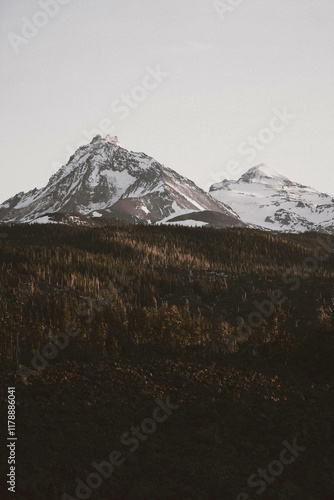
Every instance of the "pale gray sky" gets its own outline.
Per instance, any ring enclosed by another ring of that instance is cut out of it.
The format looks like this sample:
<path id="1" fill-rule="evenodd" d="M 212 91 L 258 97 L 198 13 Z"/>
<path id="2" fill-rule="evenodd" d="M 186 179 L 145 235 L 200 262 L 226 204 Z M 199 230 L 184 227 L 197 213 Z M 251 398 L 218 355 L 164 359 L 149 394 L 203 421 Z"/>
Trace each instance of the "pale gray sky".
<path id="1" fill-rule="evenodd" d="M 237 4 L 235 0 L 118 0 L 0 0 L 1 56 L 0 97 L 1 107 L 0 202 L 17 193 L 45 185 L 58 166 L 64 164 L 78 144 L 85 144 L 101 129 L 101 120 L 108 119 L 123 146 L 135 151 L 143 151 L 206 188 L 225 177 L 238 178 L 245 170 L 259 163 L 266 162 L 294 180 L 334 195 L 333 156 L 334 107 L 333 89 L 334 0 L 240 0 L 240 4 L 223 13 L 224 5 Z M 285 109 L 293 118 L 280 122 L 274 117 Z M 147 75 L 158 67 L 165 76 L 158 76 L 157 81 Z M 239 166 L 232 171 L 227 165 L 233 161 Z M 249 144 L 255 137 L 256 142 L 250 155 Z M 261 130 L 274 124 L 275 132 Z M 131 101 L 123 105 L 129 94 Z"/>

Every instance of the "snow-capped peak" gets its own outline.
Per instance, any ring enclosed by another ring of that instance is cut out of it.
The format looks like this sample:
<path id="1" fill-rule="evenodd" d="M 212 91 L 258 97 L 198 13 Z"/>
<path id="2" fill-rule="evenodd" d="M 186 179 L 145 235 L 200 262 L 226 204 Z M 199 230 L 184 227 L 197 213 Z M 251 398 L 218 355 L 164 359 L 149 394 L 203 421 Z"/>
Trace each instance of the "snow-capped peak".
<path id="1" fill-rule="evenodd" d="M 250 169 L 237 180 L 226 180 L 211 186 L 210 190 L 215 198 L 231 207 L 243 221 L 254 226 L 276 231 L 293 232 L 300 232 L 314 230 L 330 232 L 334 232 L 334 201 L 331 196 L 295 182 L 282 175 L 275 169 L 264 164 L 260 164 Z"/>
<path id="2" fill-rule="evenodd" d="M 263 163 L 251 168 L 245 173 L 240 177 L 239 181 L 243 182 L 258 183 L 272 184 L 274 182 L 276 186 L 278 182 L 284 183 L 291 182 L 287 177 L 281 174 L 274 168 Z"/>
<path id="3" fill-rule="evenodd" d="M 67 214 L 78 213 L 86 217 L 120 218 L 128 221 L 144 223 L 155 223 L 176 215 L 201 212 L 206 224 L 219 224 L 219 226 L 245 226 L 238 216 L 228 207 L 213 198 L 189 180 L 181 176 L 171 169 L 165 167 L 151 157 L 143 153 L 129 151 L 120 145 L 117 136 L 108 135 L 104 137 L 97 135 L 88 144 L 79 148 L 62 168 L 52 176 L 44 188 L 20 194 L 0 205 L 0 221 L 11 222 L 29 222 L 39 219 L 44 222 L 49 221 L 48 214 L 61 213 Z"/>

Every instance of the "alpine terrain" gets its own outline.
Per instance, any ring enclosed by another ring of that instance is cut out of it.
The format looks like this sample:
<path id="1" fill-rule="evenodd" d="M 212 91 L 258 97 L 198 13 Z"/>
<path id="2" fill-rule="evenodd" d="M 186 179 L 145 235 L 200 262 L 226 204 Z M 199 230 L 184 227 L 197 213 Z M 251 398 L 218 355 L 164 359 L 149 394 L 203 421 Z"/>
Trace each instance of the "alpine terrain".
<path id="1" fill-rule="evenodd" d="M 327 194 L 321 193 L 316 190 L 297 183 L 280 174 L 274 169 L 264 164 L 261 164 L 250 169 L 237 180 L 225 180 L 210 187 L 210 193 L 218 200 L 229 205 L 238 214 L 241 219 L 252 226 L 268 230 L 287 232 L 302 232 L 314 230 L 330 233 L 334 233 L 334 198 Z"/>
<path id="2" fill-rule="evenodd" d="M 100 223 L 107 218 L 116 218 L 138 223 L 175 222 L 185 225 L 212 225 L 217 227 L 246 226 L 228 206 L 212 197 L 187 178 L 164 166 L 146 154 L 129 151 L 121 146 L 117 137 L 107 136 L 103 138 L 98 135 L 88 144 L 79 148 L 64 166 L 50 178 L 48 184 L 43 188 L 30 191 L 26 193 L 21 192 L 0 205 L 0 222 L 59 222 L 61 215 L 66 223 L 91 224 L 94 220 Z"/>

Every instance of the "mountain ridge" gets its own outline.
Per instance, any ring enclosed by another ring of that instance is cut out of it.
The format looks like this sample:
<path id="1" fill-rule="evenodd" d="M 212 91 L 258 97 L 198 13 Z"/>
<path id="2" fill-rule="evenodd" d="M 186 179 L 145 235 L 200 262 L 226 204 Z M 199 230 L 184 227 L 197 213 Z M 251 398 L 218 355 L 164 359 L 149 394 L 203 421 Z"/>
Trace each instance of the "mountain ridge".
<path id="1" fill-rule="evenodd" d="M 18 193 L 0 205 L 0 222 L 9 223 L 55 222 L 89 224 L 100 217 L 100 224 L 109 218 L 135 223 L 154 224 L 176 224 L 188 226 L 249 227 L 281 232 L 319 231 L 334 234 L 334 197 L 293 181 L 269 165 L 262 163 L 249 169 L 237 180 L 223 180 L 211 186 L 208 193 L 193 182 L 145 153 L 130 151 L 121 145 L 117 136 L 105 136 L 97 135 L 89 143 L 78 148 L 65 165 L 52 175 L 44 188 Z"/>
<path id="2" fill-rule="evenodd" d="M 225 216 L 227 226 L 246 226 L 228 206 L 214 198 L 191 181 L 142 152 L 133 152 L 121 147 L 117 137 L 96 135 L 90 143 L 79 148 L 59 170 L 51 176 L 46 186 L 40 189 L 36 188 L 26 193 L 20 192 L 0 205 L 0 222 L 33 222 L 51 213 L 61 212 L 66 213 L 78 212 L 86 217 L 114 217 L 138 223 L 153 223 L 190 212 L 205 211 L 217 212 L 221 214 L 221 224 Z"/>
<path id="3" fill-rule="evenodd" d="M 318 231 L 334 233 L 334 197 L 293 181 L 267 165 L 263 163 L 249 169 L 237 180 L 224 180 L 211 186 L 209 192 L 218 200 L 229 205 L 246 223 L 252 226 L 267 230 L 286 232 L 293 232 Z"/>

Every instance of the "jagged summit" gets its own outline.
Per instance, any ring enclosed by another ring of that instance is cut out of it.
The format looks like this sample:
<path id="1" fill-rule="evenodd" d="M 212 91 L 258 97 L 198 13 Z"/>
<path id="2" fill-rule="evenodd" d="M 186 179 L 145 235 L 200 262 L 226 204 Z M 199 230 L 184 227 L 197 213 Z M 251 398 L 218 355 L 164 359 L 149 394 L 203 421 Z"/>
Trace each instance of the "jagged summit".
<path id="1" fill-rule="evenodd" d="M 195 220 L 194 212 L 202 212 L 205 220 L 199 221 L 205 225 L 213 225 L 221 227 L 245 225 L 231 209 L 215 199 L 191 181 L 169 168 L 162 165 L 153 158 L 143 153 L 129 151 L 121 146 L 117 136 L 106 136 L 96 135 L 90 143 L 79 148 L 64 166 L 50 178 L 48 183 L 44 188 L 18 194 L 0 205 L 0 222 L 20 222 L 49 221 L 49 214 L 61 213 L 66 214 L 77 213 L 86 217 L 117 218 L 139 223 L 169 222 L 169 218 L 189 214 L 189 221 L 182 220 L 183 224 L 193 225 L 199 223 L 197 215 Z M 211 220 L 207 212 L 212 212 Z"/>
<path id="2" fill-rule="evenodd" d="M 102 141 L 121 147 L 124 149 L 126 149 L 121 145 L 119 141 L 118 136 L 112 136 L 109 134 L 104 137 L 102 135 L 98 134 L 92 138 L 90 145 L 91 144 L 100 141 Z"/>
<path id="3" fill-rule="evenodd" d="M 120 144 L 117 136 L 112 136 L 108 134 L 104 139 L 107 141 L 112 143 L 118 146 L 122 146 Z"/>

